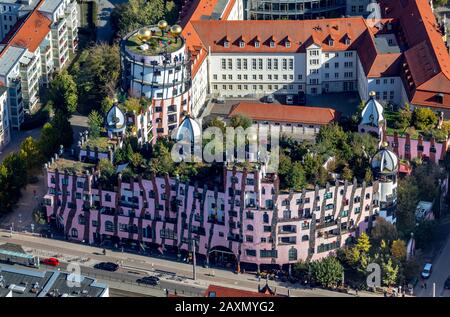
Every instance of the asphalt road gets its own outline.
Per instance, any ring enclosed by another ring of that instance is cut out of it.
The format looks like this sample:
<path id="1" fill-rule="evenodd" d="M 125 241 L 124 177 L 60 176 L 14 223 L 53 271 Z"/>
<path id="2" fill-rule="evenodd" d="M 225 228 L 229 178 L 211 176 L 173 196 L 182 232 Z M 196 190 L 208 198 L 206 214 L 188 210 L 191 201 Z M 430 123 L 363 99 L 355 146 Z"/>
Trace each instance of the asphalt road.
<path id="1" fill-rule="evenodd" d="M 98 14 L 97 37 L 97 42 L 104 42 L 108 43 L 110 41 L 113 34 L 112 28 L 110 20 L 110 15 L 115 5 L 127 2 L 127 0 L 98 0 Z"/>
<path id="2" fill-rule="evenodd" d="M 168 273 L 161 277 L 161 282 L 159 291 L 161 294 L 161 288 L 167 288 L 172 291 L 176 290 L 179 295 L 188 295 L 195 292 L 197 296 L 201 295 L 206 287 L 210 284 L 220 285 L 247 290 L 256 291 L 260 282 L 252 274 L 235 274 L 229 271 L 216 269 L 212 270 L 197 266 L 197 279 L 192 281 L 192 266 L 185 263 L 158 258 L 108 250 L 106 255 L 102 255 L 102 249 L 88 245 L 44 238 L 15 233 L 11 239 L 8 231 L 0 231 L 0 244 L 8 242 L 22 245 L 27 252 L 44 257 L 56 256 L 63 262 L 74 261 L 81 262 L 81 269 L 83 273 L 103 281 L 122 284 L 126 290 L 139 289 L 136 280 L 143 275 L 151 275 L 163 271 Z M 269 281 L 270 286 L 277 289 L 277 294 L 287 294 L 289 288 L 291 296 L 310 297 L 352 297 L 353 295 L 329 291 L 322 289 L 305 289 L 293 284 L 273 281 Z M 93 264 L 105 261 L 118 263 L 123 266 L 119 271 L 114 273 L 93 269 Z M 359 296 L 378 296 L 375 294 L 365 294 L 361 291 Z"/>

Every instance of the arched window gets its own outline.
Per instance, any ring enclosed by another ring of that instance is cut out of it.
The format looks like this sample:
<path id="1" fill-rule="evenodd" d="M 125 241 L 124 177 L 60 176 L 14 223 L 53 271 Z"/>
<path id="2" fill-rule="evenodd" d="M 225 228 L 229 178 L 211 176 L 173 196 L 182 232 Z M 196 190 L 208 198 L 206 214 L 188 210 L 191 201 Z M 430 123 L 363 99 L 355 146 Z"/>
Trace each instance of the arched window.
<path id="1" fill-rule="evenodd" d="M 71 231 L 71 236 L 77 238 L 78 238 L 78 230 L 76 228 L 72 228 Z"/>
<path id="2" fill-rule="evenodd" d="M 263 218 L 263 222 L 265 223 L 269 223 L 269 215 L 266 213 L 264 213 Z"/>
<path id="3" fill-rule="evenodd" d="M 105 231 L 110 232 L 114 232 L 114 225 L 112 221 L 106 221 L 105 224 Z"/>
<path id="4" fill-rule="evenodd" d="M 289 249 L 288 253 L 289 261 L 296 261 L 297 259 L 297 249 L 293 247 L 290 249 Z"/>
<path id="5" fill-rule="evenodd" d="M 302 237 L 302 241 L 308 241 L 309 240 L 309 236 L 307 235 L 303 235 Z"/>
<path id="6" fill-rule="evenodd" d="M 147 227 L 143 228 L 143 236 L 146 238 L 150 238 L 152 237 L 152 233 L 150 225 L 147 225 Z"/>
<path id="7" fill-rule="evenodd" d="M 252 225 L 248 224 L 250 225 L 247 225 L 247 230 L 249 231 L 253 231 L 253 229 L 254 229 Z"/>

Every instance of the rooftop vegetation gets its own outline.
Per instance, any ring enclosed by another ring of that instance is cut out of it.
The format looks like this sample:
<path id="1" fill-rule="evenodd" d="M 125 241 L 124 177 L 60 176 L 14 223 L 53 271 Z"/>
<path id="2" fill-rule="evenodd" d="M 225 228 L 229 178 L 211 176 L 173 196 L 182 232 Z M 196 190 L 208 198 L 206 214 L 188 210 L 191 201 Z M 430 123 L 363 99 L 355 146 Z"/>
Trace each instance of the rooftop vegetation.
<path id="1" fill-rule="evenodd" d="M 183 41 L 179 38 L 175 38 L 171 35 L 166 33 L 162 34 L 158 28 L 152 35 L 149 39 L 143 39 L 139 34 L 139 32 L 137 32 L 131 36 L 126 40 L 126 46 L 131 52 L 144 55 L 150 56 L 157 55 L 164 52 L 171 53 L 176 51 L 182 47 Z M 145 50 L 141 49 L 141 46 L 146 44 L 149 48 Z"/>

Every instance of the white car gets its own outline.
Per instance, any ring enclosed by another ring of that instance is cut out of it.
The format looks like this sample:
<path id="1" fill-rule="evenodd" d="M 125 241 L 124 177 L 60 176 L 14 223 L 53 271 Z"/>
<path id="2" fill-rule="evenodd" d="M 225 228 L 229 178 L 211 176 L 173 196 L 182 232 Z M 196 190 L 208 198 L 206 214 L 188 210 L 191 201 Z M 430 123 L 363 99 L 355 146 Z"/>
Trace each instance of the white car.
<path id="1" fill-rule="evenodd" d="M 426 279 L 430 277 L 432 270 L 432 264 L 430 263 L 426 263 L 423 270 L 421 274 L 422 278 Z"/>

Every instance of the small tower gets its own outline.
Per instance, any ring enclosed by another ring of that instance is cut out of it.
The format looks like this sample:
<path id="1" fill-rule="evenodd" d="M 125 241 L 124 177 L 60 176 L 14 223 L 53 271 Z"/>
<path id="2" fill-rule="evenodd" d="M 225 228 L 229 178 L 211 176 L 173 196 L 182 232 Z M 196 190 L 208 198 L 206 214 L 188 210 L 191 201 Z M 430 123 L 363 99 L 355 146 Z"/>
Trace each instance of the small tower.
<path id="1" fill-rule="evenodd" d="M 387 143 L 384 143 L 381 148 L 373 157 L 371 161 L 371 166 L 374 176 L 379 182 L 379 189 L 374 199 L 379 201 L 380 211 L 380 215 L 388 221 L 395 224 L 395 211 L 397 203 L 397 187 L 398 161 L 396 154 L 387 149 Z"/>
<path id="2" fill-rule="evenodd" d="M 125 116 L 122 110 L 118 107 L 117 103 L 114 103 L 114 104 L 107 113 L 106 118 L 106 128 L 108 133 L 108 137 L 110 138 L 117 137 L 122 137 L 125 131 L 126 125 L 126 121 Z"/>
<path id="3" fill-rule="evenodd" d="M 369 92 L 369 99 L 366 103 L 362 111 L 360 124 L 358 126 L 358 131 L 361 133 L 374 133 L 381 141 L 383 138 L 383 125 L 385 119 L 383 113 L 383 107 L 375 98 L 376 95 L 374 91 Z"/>
<path id="4" fill-rule="evenodd" d="M 201 139 L 202 131 L 199 123 L 193 118 L 189 115 L 186 115 L 180 125 L 175 131 L 172 137 L 177 143 L 183 146 L 183 149 L 181 154 L 183 158 L 190 156 L 195 156 L 197 159 L 200 152 L 201 155 Z M 190 155 L 185 151 L 190 150 Z M 192 162 L 195 158 L 191 158 Z"/>

